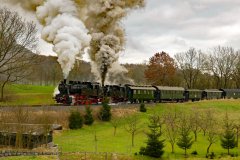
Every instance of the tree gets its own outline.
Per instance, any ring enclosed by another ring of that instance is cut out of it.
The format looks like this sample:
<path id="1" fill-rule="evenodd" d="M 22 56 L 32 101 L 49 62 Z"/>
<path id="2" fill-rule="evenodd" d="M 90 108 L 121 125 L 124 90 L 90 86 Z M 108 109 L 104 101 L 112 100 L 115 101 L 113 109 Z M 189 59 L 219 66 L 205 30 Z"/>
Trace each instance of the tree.
<path id="1" fill-rule="evenodd" d="M 209 143 L 208 147 L 207 148 L 207 156 L 209 156 L 209 151 L 211 146 L 215 143 L 216 143 L 216 142 L 218 138 L 218 129 L 217 122 L 216 118 L 215 118 L 213 113 L 215 113 L 211 110 L 208 110 L 208 112 L 206 112 L 208 118 L 207 123 L 208 125 L 206 126 L 208 126 L 206 131 L 207 139 Z"/>
<path id="2" fill-rule="evenodd" d="M 140 106 L 140 110 L 139 108 L 140 112 L 146 112 L 147 110 L 144 103 L 141 103 Z"/>
<path id="3" fill-rule="evenodd" d="M 229 83 L 234 71 L 234 67 L 236 66 L 237 60 L 237 55 L 233 48 L 231 47 L 223 47 L 219 46 L 214 48 L 212 53 L 210 54 L 208 60 L 209 58 L 208 66 L 211 73 L 212 74 L 214 75 L 215 81 L 215 88 L 228 88 L 230 84 Z"/>
<path id="4" fill-rule="evenodd" d="M 137 115 L 133 115 L 135 116 L 127 117 L 126 120 L 126 125 L 124 126 L 126 131 L 131 134 L 132 144 L 132 148 L 134 145 L 134 140 L 135 136 L 140 128 L 139 127 L 138 125 L 139 121 Z"/>
<path id="5" fill-rule="evenodd" d="M 238 119 L 237 123 L 236 121 L 233 126 L 235 130 L 236 136 L 236 147 L 238 147 L 239 138 L 240 130 L 240 124 Z"/>
<path id="6" fill-rule="evenodd" d="M 103 121 L 110 121 L 111 119 L 111 107 L 108 103 L 108 100 L 105 99 L 103 102 L 102 107 L 100 110 L 99 115 L 99 119 Z"/>
<path id="7" fill-rule="evenodd" d="M 163 52 L 159 53 L 157 53 L 152 57 L 150 58 L 149 63 L 147 66 L 147 68 L 145 71 L 145 77 L 149 83 L 153 84 L 154 85 L 172 85 L 172 84 L 176 70 L 174 59 L 170 57 L 167 53 Z"/>
<path id="8" fill-rule="evenodd" d="M 158 120 L 159 122 L 159 117 L 155 115 L 153 115 L 149 118 L 150 124 L 148 126 L 151 132 L 147 133 L 148 138 L 147 145 L 146 147 L 141 147 L 140 152 L 140 154 L 145 155 L 152 157 L 158 158 L 162 156 L 164 152 L 163 150 L 164 146 L 164 140 L 159 140 L 161 134 L 159 130 L 159 125 Z"/>
<path id="9" fill-rule="evenodd" d="M 199 109 L 198 111 L 195 107 L 194 109 L 193 107 L 192 112 L 190 116 L 191 123 L 193 134 L 194 132 L 195 143 L 197 140 L 197 134 L 200 129 L 200 122 Z"/>
<path id="10" fill-rule="evenodd" d="M 240 78 L 240 51 L 237 51 L 236 53 L 237 55 L 236 64 L 234 68 L 233 77 L 234 80 L 237 88 L 240 88 L 240 80 L 239 82 Z"/>
<path id="11" fill-rule="evenodd" d="M 229 150 L 235 148 L 237 146 L 236 143 L 235 136 L 233 131 L 233 127 L 231 123 L 230 124 L 229 120 L 227 112 L 224 120 L 225 125 L 224 126 L 224 133 L 221 138 L 221 145 L 223 148 L 228 150 L 228 156 L 229 154 Z"/>
<path id="12" fill-rule="evenodd" d="M 77 129 L 82 128 L 83 124 L 83 119 L 80 113 L 81 112 L 76 111 L 72 111 L 69 117 L 69 128 L 72 129 Z"/>
<path id="13" fill-rule="evenodd" d="M 175 54 L 175 58 L 178 64 L 179 69 L 180 68 L 184 78 L 187 88 L 192 89 L 190 88 L 195 88 L 196 86 L 199 75 L 203 69 L 205 62 L 205 55 L 200 51 L 202 50 L 196 51 L 196 49 L 194 48 L 190 48 L 187 52 Z"/>
<path id="14" fill-rule="evenodd" d="M 18 81 L 22 79 L 30 74 L 28 68 L 35 63 L 36 54 L 28 54 L 37 47 L 37 43 L 36 32 L 37 32 L 35 24 L 32 22 L 26 22 L 15 12 L 11 12 L 5 8 L 1 8 L 0 11 L 0 64 L 1 98 L 2 101 L 4 97 L 4 89 L 5 85 L 9 82 L 14 82 Z"/>
<path id="15" fill-rule="evenodd" d="M 91 110 L 90 106 L 86 106 L 85 108 L 85 112 L 86 112 L 84 116 L 84 124 L 88 125 L 92 125 L 94 121 L 94 119 L 92 113 L 92 108 Z"/>
<path id="16" fill-rule="evenodd" d="M 178 134 L 178 123 L 177 118 L 175 114 L 171 112 L 167 112 L 169 113 L 164 114 L 164 120 L 166 128 L 165 133 L 166 136 L 171 145 L 172 153 L 174 153 L 174 146 L 176 142 Z"/>
<path id="17" fill-rule="evenodd" d="M 187 156 L 187 149 L 190 149 L 194 141 L 193 141 L 191 136 L 190 138 L 191 124 L 189 122 L 189 118 L 185 115 L 187 114 L 183 114 L 180 116 L 179 131 L 179 137 L 177 143 L 178 147 L 185 150 L 185 156 Z"/>
<path id="18" fill-rule="evenodd" d="M 111 123 L 114 128 L 114 135 L 113 133 L 114 137 L 116 134 L 117 128 L 121 123 L 121 118 L 120 118 L 115 117 L 111 119 Z"/>

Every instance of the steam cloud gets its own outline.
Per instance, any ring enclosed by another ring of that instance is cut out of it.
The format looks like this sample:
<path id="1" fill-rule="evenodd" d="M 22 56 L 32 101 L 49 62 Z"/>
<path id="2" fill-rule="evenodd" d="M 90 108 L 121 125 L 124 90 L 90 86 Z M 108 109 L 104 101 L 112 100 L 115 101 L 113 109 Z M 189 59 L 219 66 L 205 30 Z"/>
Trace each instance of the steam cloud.
<path id="1" fill-rule="evenodd" d="M 64 78 L 68 77 L 69 73 L 74 66 L 76 58 L 89 44 L 91 37 L 87 34 L 87 30 L 84 25 L 82 21 L 77 18 L 77 9 L 73 1 L 69 0 L 47 0 L 42 6 L 38 7 L 36 13 L 39 20 L 44 27 L 42 31 L 42 37 L 45 41 L 55 44 L 53 49 L 58 55 L 58 61 L 60 64 L 63 72 Z"/>
<path id="2" fill-rule="evenodd" d="M 115 68 L 112 67 L 121 65 L 116 65 L 118 62 L 120 50 L 121 52 L 125 43 L 125 35 L 124 30 L 120 22 L 122 18 L 126 16 L 129 9 L 141 7 L 144 5 L 144 0 L 92 0 L 88 2 L 88 17 L 86 20 L 86 25 L 90 30 L 92 37 L 90 44 L 90 57 L 92 61 L 92 70 L 95 75 L 101 80 L 103 86 L 109 72 L 113 71 L 117 73 L 123 74 L 123 72 L 128 72 L 123 68 L 125 67 Z"/>
<path id="3" fill-rule="evenodd" d="M 45 0 L 22 0 L 20 3 L 23 8 L 34 11 L 36 10 L 37 18 L 43 26 L 42 37 L 46 41 L 54 44 L 54 50 L 58 55 L 58 61 L 61 65 L 65 79 L 74 65 L 76 57 L 84 51 L 84 49 L 90 45 L 89 55 L 90 55 L 92 71 L 103 86 L 109 74 L 123 78 L 123 74 L 127 72 L 125 68 L 119 64 L 119 53 L 124 49 L 125 41 L 125 35 L 123 27 L 121 25 L 122 18 L 126 16 L 129 10 L 139 8 L 144 6 L 144 0 Z M 11 0 L 7 2 L 15 3 L 20 1 L 15 0 Z M 90 31 L 91 37 L 86 33 Z"/>

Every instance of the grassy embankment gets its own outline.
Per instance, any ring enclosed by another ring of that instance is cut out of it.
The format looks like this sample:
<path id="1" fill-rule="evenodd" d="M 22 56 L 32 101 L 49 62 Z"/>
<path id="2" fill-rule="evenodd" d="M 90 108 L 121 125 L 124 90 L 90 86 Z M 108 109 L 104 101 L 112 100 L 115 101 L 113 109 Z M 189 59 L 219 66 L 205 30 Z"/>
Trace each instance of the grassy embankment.
<path id="1" fill-rule="evenodd" d="M 134 153 L 139 152 L 140 147 L 146 145 L 145 143 L 147 139 L 146 135 L 148 120 L 149 115 L 154 114 L 159 114 L 163 113 L 171 108 L 175 112 L 186 111 L 190 114 L 191 108 L 197 108 L 201 110 L 208 109 L 210 108 L 214 110 L 215 114 L 218 118 L 220 125 L 223 124 L 223 120 L 226 110 L 229 114 L 230 119 L 240 119 L 240 100 L 215 100 L 211 101 L 192 102 L 184 103 L 166 103 L 154 105 L 149 106 L 147 113 L 136 113 L 139 118 L 139 122 L 138 127 L 140 128 L 138 133 L 135 138 L 135 144 L 133 148 L 131 145 L 131 137 L 129 133 L 125 130 L 124 126 L 126 122 L 123 118 L 119 120 L 123 123 L 117 128 L 117 133 L 115 137 L 113 134 L 113 126 L 108 122 L 95 122 L 93 126 L 85 126 L 79 130 L 67 130 L 60 133 L 55 134 L 54 138 L 54 142 L 62 147 L 63 152 L 89 151 L 90 152 L 109 152 L 123 153 L 129 155 L 134 155 Z M 203 158 L 205 157 L 208 144 L 207 137 L 203 136 L 203 132 L 199 132 L 198 136 L 198 140 L 193 145 L 187 152 L 191 159 L 199 158 Z M 183 159 L 184 155 L 182 154 L 185 152 L 176 145 L 175 146 L 175 152 L 173 155 L 171 152 L 171 148 L 169 142 L 165 139 L 164 158 L 167 159 Z M 211 147 L 210 152 L 214 152 L 216 155 L 216 157 L 225 157 L 220 155 L 227 153 L 227 151 L 221 147 L 219 136 L 218 141 Z M 64 154 L 62 159 L 74 159 L 74 157 L 79 158 L 79 156 L 72 154 Z M 231 154 L 238 155 L 239 153 L 239 157 L 234 159 L 240 159 L 240 150 L 236 148 L 231 150 Z M 153 159 L 139 156 L 132 156 L 133 159 Z M 194 156 L 190 154 L 194 151 L 197 151 L 198 155 Z M 96 135 L 97 141 L 93 140 L 95 139 L 95 131 Z M 164 134 L 162 138 L 165 138 Z M 230 157 L 226 158 L 229 159 Z"/>
<path id="2" fill-rule="evenodd" d="M 53 99 L 52 100 L 54 88 L 53 86 L 42 86 L 24 85 L 13 84 L 11 85 L 7 85 L 5 89 L 5 95 L 6 99 L 4 102 L 0 102 L 0 106 L 8 106 L 27 105 L 42 105 L 53 104 L 55 103 Z"/>

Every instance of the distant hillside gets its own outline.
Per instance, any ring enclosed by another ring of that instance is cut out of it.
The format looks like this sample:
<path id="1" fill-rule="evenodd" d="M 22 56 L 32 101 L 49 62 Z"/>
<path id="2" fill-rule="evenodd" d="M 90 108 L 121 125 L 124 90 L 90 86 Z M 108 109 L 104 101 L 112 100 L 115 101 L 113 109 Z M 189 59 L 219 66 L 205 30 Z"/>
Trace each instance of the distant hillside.
<path id="1" fill-rule="evenodd" d="M 63 79 L 62 74 L 61 68 L 58 62 L 57 61 L 57 57 L 51 56 L 38 55 L 39 63 L 30 69 L 31 71 L 32 69 L 32 74 L 28 77 L 20 82 L 21 83 L 25 84 L 44 85 L 57 85 L 59 81 Z M 90 63 L 85 61 L 79 60 L 77 60 L 74 67 L 70 73 L 68 79 L 72 80 L 85 81 L 94 81 L 94 76 L 91 72 L 91 68 Z M 143 64 L 122 64 L 128 69 L 129 73 L 125 76 L 133 80 L 137 84 L 146 84 L 144 76 L 144 71 L 147 65 Z"/>

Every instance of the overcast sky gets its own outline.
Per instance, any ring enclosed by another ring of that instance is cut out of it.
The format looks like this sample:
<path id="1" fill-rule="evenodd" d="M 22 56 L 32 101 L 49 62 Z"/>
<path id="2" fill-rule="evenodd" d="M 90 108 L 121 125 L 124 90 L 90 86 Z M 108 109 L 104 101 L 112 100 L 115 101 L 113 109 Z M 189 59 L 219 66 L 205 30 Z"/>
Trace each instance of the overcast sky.
<path id="1" fill-rule="evenodd" d="M 240 40 L 240 0 L 147 0 L 146 8 L 134 11 L 123 21 L 126 31 L 127 37 L 127 44 L 126 49 L 122 55 L 120 61 L 123 62 L 129 62 L 140 63 L 152 56 L 157 52 L 164 51 L 168 53 L 172 56 L 177 53 L 187 51 L 190 47 L 194 47 L 198 49 L 201 49 L 206 52 L 213 47 L 218 45 L 235 47 L 234 48 L 239 50 Z"/>
<path id="2" fill-rule="evenodd" d="M 127 18 L 123 19 L 123 25 L 126 30 L 126 50 L 121 54 L 120 61 L 122 63 L 141 63 L 148 60 L 154 53 L 164 51 L 168 53 L 172 56 L 177 53 L 187 51 L 191 46 L 206 52 L 210 50 L 213 47 L 218 45 L 227 46 L 231 46 L 236 49 L 240 49 L 240 0 L 146 0 L 146 7 L 142 9 L 131 11 Z M 45 53 L 51 53 L 51 47 L 43 44 L 41 40 L 40 50 Z M 83 59 L 87 59 L 85 55 Z"/>

